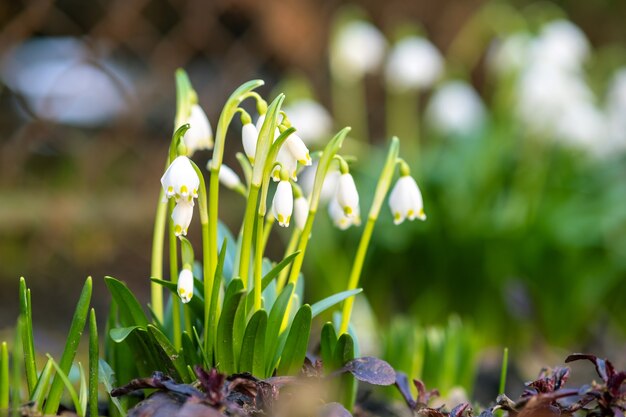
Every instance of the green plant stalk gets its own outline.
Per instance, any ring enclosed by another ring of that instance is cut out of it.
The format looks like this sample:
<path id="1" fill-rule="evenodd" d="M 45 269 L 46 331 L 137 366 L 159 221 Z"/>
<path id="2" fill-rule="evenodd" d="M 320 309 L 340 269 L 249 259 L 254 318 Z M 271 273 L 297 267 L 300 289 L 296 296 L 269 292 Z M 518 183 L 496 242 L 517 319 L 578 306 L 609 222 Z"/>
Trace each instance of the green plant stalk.
<path id="1" fill-rule="evenodd" d="M 9 362 L 8 347 L 6 342 L 2 342 L 0 350 L 0 411 L 4 410 L 8 410 L 9 406 Z"/>
<path id="2" fill-rule="evenodd" d="M 213 277 L 215 270 L 218 256 L 217 243 L 217 237 L 219 197 L 219 171 L 222 163 L 227 129 L 236 113 L 239 105 L 245 98 L 249 97 L 254 89 L 264 84 L 263 80 L 252 80 L 242 85 L 232 93 L 225 105 L 218 121 L 216 132 L 212 161 L 210 165 L 209 193 L 209 218 L 208 225 L 209 229 L 208 233 L 209 257 L 203 261 L 209 263 L 207 274 L 205 270 L 205 276 Z"/>
<path id="3" fill-rule="evenodd" d="M 301 230 L 294 228 L 293 230 L 284 255 L 283 258 L 285 258 L 294 252 L 297 244 L 301 235 Z M 291 264 L 281 271 L 277 280 L 277 293 L 280 293 L 286 284 L 286 281 L 290 270 Z"/>
<path id="4" fill-rule="evenodd" d="M 498 394 L 500 395 L 505 394 L 506 382 L 507 375 L 508 369 L 508 349 L 506 346 L 503 351 L 503 355 L 501 369 L 499 388 Z"/>
<path id="5" fill-rule="evenodd" d="M 167 209 L 167 204 L 164 200 L 166 196 L 161 186 L 160 190 L 153 230 L 152 252 L 151 261 L 151 277 L 163 279 L 163 261 L 164 239 Z M 163 322 L 163 295 L 162 286 L 154 282 L 151 282 L 151 306 L 157 320 Z"/>
<path id="6" fill-rule="evenodd" d="M 67 341 L 59 365 L 60 369 L 66 374 L 70 373 L 71 366 L 76 353 L 87 318 L 91 296 L 92 288 L 92 278 L 88 277 L 82 290 L 74 315 L 68 335 Z M 53 415 L 57 413 L 63 391 L 64 385 L 61 375 L 57 373 L 52 383 L 43 412 L 43 414 Z"/>
<path id="7" fill-rule="evenodd" d="M 254 285 L 253 289 L 254 293 L 253 297 L 254 301 L 254 313 L 262 308 L 262 264 L 264 235 L 263 231 L 264 223 L 264 215 L 258 212 L 256 222 L 256 247 L 254 263 Z"/>
<path id="8" fill-rule="evenodd" d="M 93 308 L 90 310 L 89 323 L 89 384 L 88 388 L 89 396 L 89 415 L 94 417 L 98 415 L 98 392 L 99 370 L 99 345 L 98 334 L 95 310 Z"/>
<path id="9" fill-rule="evenodd" d="M 273 225 L 275 223 L 275 219 L 273 215 L 269 213 L 269 215 L 265 217 L 265 223 L 263 231 L 264 231 L 263 236 L 262 248 L 261 252 L 264 253 L 266 248 Z"/>
<path id="10" fill-rule="evenodd" d="M 23 386 L 22 381 L 22 364 L 24 364 L 24 355 L 22 335 L 25 324 L 23 316 L 18 316 L 13 349 L 13 356 L 11 386 L 16 387 L 13 392 L 11 398 L 12 415 L 17 416 L 20 412 L 20 407 L 22 404 L 22 396 L 21 387 Z"/>
<path id="11" fill-rule="evenodd" d="M 35 360 L 35 354 L 33 338 L 32 323 L 32 313 L 30 291 L 27 287 L 23 276 L 20 280 L 20 316 L 22 317 L 21 336 L 23 346 L 23 350 L 25 370 L 28 389 L 28 395 L 31 395 L 37 381 L 37 372 Z"/>
<path id="12" fill-rule="evenodd" d="M 240 277 L 246 290 L 247 289 L 249 273 L 254 227 L 254 223 L 256 208 L 261 187 L 254 184 L 251 184 L 248 194 L 242 228 L 242 239 L 240 259 L 238 272 L 234 275 Z"/>
<path id="13" fill-rule="evenodd" d="M 396 135 L 402 139 L 403 153 L 411 162 L 420 156 L 420 122 L 419 101 L 420 95 L 418 91 L 394 92 L 387 89 L 386 114 L 386 128 L 389 137 Z"/>
<path id="14" fill-rule="evenodd" d="M 352 126 L 353 130 L 351 136 L 356 138 L 363 143 L 369 143 L 368 131 L 367 114 L 365 87 L 364 80 L 359 80 L 353 84 L 348 84 L 338 79 L 335 75 L 332 79 L 332 88 L 333 112 L 335 121 L 338 126 Z"/>
<path id="15" fill-rule="evenodd" d="M 178 267 L 177 244 L 177 238 L 174 229 L 174 222 L 170 220 L 168 223 L 169 258 L 170 276 L 170 281 L 173 283 L 177 283 L 178 279 Z M 172 316 L 173 342 L 176 349 L 180 349 L 182 344 L 181 340 L 182 334 L 181 330 L 180 309 L 180 301 L 178 296 L 172 295 Z M 174 199 L 170 199 L 168 206 L 168 213 L 170 217 L 175 205 Z"/>
<path id="16" fill-rule="evenodd" d="M 399 141 L 397 137 L 393 137 L 391 143 L 386 161 L 379 179 L 375 192 L 374 198 L 369 212 L 368 219 L 361 237 L 348 282 L 348 290 L 352 290 L 357 288 L 373 230 L 385 198 L 390 187 L 398 157 L 399 151 Z M 345 334 L 348 330 L 354 301 L 354 297 L 350 297 L 344 303 L 342 313 L 342 319 L 339 334 Z"/>

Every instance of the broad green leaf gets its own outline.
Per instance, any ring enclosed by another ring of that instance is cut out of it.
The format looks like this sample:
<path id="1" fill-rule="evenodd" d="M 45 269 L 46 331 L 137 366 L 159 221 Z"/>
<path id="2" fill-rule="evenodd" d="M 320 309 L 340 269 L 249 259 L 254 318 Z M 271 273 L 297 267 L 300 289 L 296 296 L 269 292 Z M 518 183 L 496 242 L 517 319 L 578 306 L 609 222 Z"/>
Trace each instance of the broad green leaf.
<path id="1" fill-rule="evenodd" d="M 311 307 L 312 313 L 312 317 L 315 317 L 324 311 L 333 306 L 339 303 L 347 298 L 355 295 L 363 291 L 360 288 L 359 289 L 349 290 L 337 293 L 315 303 Z"/>
<path id="2" fill-rule="evenodd" d="M 127 327 L 132 326 L 146 326 L 149 322 L 139 302 L 124 283 L 112 277 L 107 276 L 105 279 L 105 283 L 118 307 L 119 311 L 119 318 L 122 325 Z"/>
<path id="3" fill-rule="evenodd" d="M 331 322 L 327 322 L 322 329 L 320 341 L 320 350 L 322 361 L 323 366 L 326 373 L 327 374 L 338 368 L 334 363 L 334 353 L 335 347 L 337 343 L 337 337 L 334 326 Z"/>
<path id="4" fill-rule="evenodd" d="M 336 345 L 333 358 L 334 362 L 340 367 L 341 367 L 354 358 L 354 342 L 352 337 L 348 334 L 344 332 L 339 338 Z"/>
<path id="5" fill-rule="evenodd" d="M 225 256 L 229 246 L 226 238 L 222 244 L 219 254 L 212 288 L 209 309 L 205 311 L 204 321 L 203 322 L 205 326 L 204 351 L 203 355 L 208 365 L 215 366 L 213 361 L 217 340 L 217 331 L 220 313 L 218 309 L 219 297 L 224 269 Z M 243 284 L 240 282 L 242 289 Z M 230 283 L 227 288 L 230 288 Z"/>
<path id="6" fill-rule="evenodd" d="M 126 413 L 120 402 L 118 398 L 110 396 L 110 394 L 113 389 L 113 387 L 117 385 L 115 378 L 115 374 L 109 365 L 104 359 L 99 359 L 99 374 L 100 382 L 103 384 L 110 399 L 113 403 L 122 417 L 126 417 Z"/>
<path id="7" fill-rule="evenodd" d="M 69 373 L 73 361 L 87 320 L 92 289 L 92 282 L 91 277 L 88 277 L 85 283 L 75 310 L 71 325 L 64 350 L 60 360 L 59 367 L 62 372 L 58 372 L 53 380 L 44 409 L 44 414 L 50 414 L 54 415 L 58 410 L 63 390 L 64 382 L 61 375 Z"/>
<path id="8" fill-rule="evenodd" d="M 95 310 L 92 308 L 90 312 L 89 323 L 89 404 L 90 416 L 98 416 L 98 376 L 99 366 L 98 362 L 99 354 L 99 345 L 98 334 Z"/>
<path id="9" fill-rule="evenodd" d="M 265 335 L 268 317 L 266 310 L 258 310 L 251 318 L 247 325 L 243 339 L 239 363 L 239 372 L 249 372 L 258 377 L 263 377 L 265 372 L 265 354 L 264 350 L 265 344 Z"/>
<path id="10" fill-rule="evenodd" d="M 119 343 L 123 342 L 134 330 L 139 329 L 144 327 L 142 326 L 133 326 L 129 327 L 115 328 L 110 330 L 109 334 L 111 338 L 114 342 Z"/>
<path id="11" fill-rule="evenodd" d="M 306 354 L 310 333 L 312 316 L 311 307 L 305 304 L 297 312 L 292 323 L 281 357 L 277 373 L 279 375 L 295 375 L 299 373 L 303 365 Z"/>
<path id="12" fill-rule="evenodd" d="M 35 360 L 35 352 L 33 338 L 33 333 L 32 312 L 30 294 L 30 289 L 28 289 L 24 277 L 20 278 L 19 292 L 20 315 L 23 319 L 23 326 L 21 326 L 21 335 L 24 359 L 25 371 L 29 395 L 32 394 L 36 384 L 37 378 L 37 372 Z"/>
<path id="13" fill-rule="evenodd" d="M 235 373 L 235 363 L 233 347 L 233 336 L 235 317 L 237 310 L 244 293 L 243 284 L 240 279 L 233 279 L 227 289 L 224 299 L 223 310 L 217 326 L 217 335 L 215 347 L 216 351 L 216 359 L 217 365 L 220 371 L 227 374 Z"/>
<path id="14" fill-rule="evenodd" d="M 46 355 L 54 368 L 56 372 L 55 379 L 61 381 L 61 388 L 65 387 L 71 398 L 75 408 L 80 416 L 84 416 L 84 413 L 81 413 L 81 404 L 78 395 L 76 391 L 72 385 L 67 375 L 56 362 L 50 355 Z M 54 388 L 54 381 L 53 386 Z"/>
<path id="15" fill-rule="evenodd" d="M 50 359 L 46 363 L 38 379 L 34 390 L 29 399 L 35 404 L 35 409 L 41 409 L 41 406 L 44 402 L 47 394 L 51 379 L 53 374 L 54 368 Z"/>
<path id="16" fill-rule="evenodd" d="M 182 380 L 182 382 L 189 383 L 193 382 L 188 377 L 184 357 L 178 353 L 174 347 L 163 333 L 156 327 L 152 325 L 148 325 L 147 327 L 150 334 L 158 344 L 159 348 L 163 351 L 171 363 L 175 368 Z"/>
<path id="17" fill-rule="evenodd" d="M 265 348 L 266 362 L 268 365 L 272 363 L 274 358 L 278 342 L 278 338 L 280 331 L 287 306 L 293 292 L 293 284 L 289 283 L 283 290 L 276 300 L 270 312 L 267 326 L 267 330 L 265 342 Z M 266 375 L 271 375 L 272 369 L 266 369 Z"/>
<path id="18" fill-rule="evenodd" d="M 339 338 L 334 352 L 334 356 L 333 360 L 338 369 L 354 358 L 354 341 L 351 335 L 347 333 L 343 333 Z M 339 398 L 340 402 L 349 410 L 353 408 L 356 398 L 356 390 L 357 386 L 356 379 L 350 374 L 345 374 L 340 376 L 340 380 L 339 387 L 340 387 Z"/>
<path id="19" fill-rule="evenodd" d="M 241 352 L 241 348 L 245 330 L 246 330 L 247 318 L 248 314 L 247 313 L 246 297 L 242 296 L 235 314 L 233 326 L 233 341 L 234 363 L 234 370 L 239 369 L 238 363 L 239 361 L 239 353 Z"/>
<path id="20" fill-rule="evenodd" d="M 182 345 L 182 355 L 184 359 L 184 363 L 189 366 L 202 365 L 203 363 L 201 358 L 198 354 L 198 348 L 194 342 L 191 336 L 185 331 L 182 335 L 181 341 Z"/>

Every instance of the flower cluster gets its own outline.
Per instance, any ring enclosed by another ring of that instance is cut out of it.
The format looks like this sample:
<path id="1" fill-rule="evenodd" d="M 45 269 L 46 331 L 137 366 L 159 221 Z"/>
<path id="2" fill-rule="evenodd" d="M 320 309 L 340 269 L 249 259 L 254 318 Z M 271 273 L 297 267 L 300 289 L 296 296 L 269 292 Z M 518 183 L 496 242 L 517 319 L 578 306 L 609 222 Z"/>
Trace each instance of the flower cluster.
<path id="1" fill-rule="evenodd" d="M 185 156 L 178 156 L 169 166 L 161 179 L 161 183 L 167 199 L 174 197 L 176 204 L 172 212 L 172 219 L 176 236 L 185 236 L 193 215 L 194 199 L 198 197 L 198 191 L 200 180 L 189 158 Z"/>

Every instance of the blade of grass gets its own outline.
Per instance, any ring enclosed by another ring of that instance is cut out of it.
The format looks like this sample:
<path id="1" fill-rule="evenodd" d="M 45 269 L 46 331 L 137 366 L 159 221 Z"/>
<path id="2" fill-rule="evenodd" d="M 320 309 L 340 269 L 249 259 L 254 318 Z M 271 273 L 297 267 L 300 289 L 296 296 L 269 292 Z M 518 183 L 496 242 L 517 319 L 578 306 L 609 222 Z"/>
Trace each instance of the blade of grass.
<path id="1" fill-rule="evenodd" d="M 13 349 L 12 374 L 10 383 L 12 387 L 14 387 L 11 397 L 11 403 L 12 415 L 17 416 L 19 413 L 20 406 L 22 405 L 22 389 L 23 385 L 22 380 L 22 369 L 24 362 L 24 355 L 22 339 L 22 328 L 25 326 L 24 319 L 21 315 L 18 317 L 15 334 Z"/>
<path id="2" fill-rule="evenodd" d="M 30 397 L 31 402 L 33 402 L 36 410 L 40 409 L 45 400 L 53 373 L 54 369 L 52 363 L 49 359 L 45 365 L 38 379 L 34 390 Z"/>
<path id="3" fill-rule="evenodd" d="M 26 285 L 25 278 L 20 278 L 19 292 L 20 314 L 24 321 L 21 328 L 22 332 L 21 336 L 24 355 L 24 359 L 25 371 L 29 396 L 32 392 L 37 382 L 37 370 L 36 368 L 32 326 L 32 315 L 30 291 Z"/>
<path id="4" fill-rule="evenodd" d="M 313 318 L 334 305 L 344 300 L 349 297 L 353 296 L 362 292 L 362 288 L 356 289 L 343 291 L 332 295 L 311 305 L 312 315 Z"/>
<path id="5" fill-rule="evenodd" d="M 80 412 L 81 409 L 78 395 L 76 391 L 72 385 L 67 375 L 50 355 L 46 355 L 54 368 L 56 372 L 52 387 L 54 387 L 54 382 L 61 381 L 61 387 L 65 387 L 69 394 L 72 401 L 77 412 L 81 417 L 85 415 Z M 44 412 L 45 415 L 49 413 Z M 47 397 L 50 398 L 50 395 Z M 58 405 L 55 407 L 58 408 Z"/>
<path id="6" fill-rule="evenodd" d="M 62 375 L 69 373 L 73 361 L 86 323 L 90 303 L 92 288 L 92 280 L 89 276 L 85 283 L 78 301 L 64 350 L 60 360 L 59 367 L 62 372 L 57 372 L 52 384 L 44 409 L 44 414 L 48 414 L 53 415 L 57 413 L 63 390 L 64 383 Z"/>
<path id="7" fill-rule="evenodd" d="M 78 411 L 79 415 L 86 416 L 88 397 L 88 388 L 87 381 L 85 375 L 84 369 L 81 363 L 79 361 L 78 365 L 80 378 L 79 393 L 79 399 L 80 411 L 76 410 Z"/>
<path id="8" fill-rule="evenodd" d="M 90 312 L 89 323 L 89 411 L 89 415 L 94 417 L 98 415 L 98 394 L 99 348 L 98 334 L 95 310 L 92 308 Z"/>
<path id="9" fill-rule="evenodd" d="M 9 406 L 9 362 L 8 347 L 6 342 L 2 342 L 0 349 L 0 411 L 4 410 L 8 410 Z"/>

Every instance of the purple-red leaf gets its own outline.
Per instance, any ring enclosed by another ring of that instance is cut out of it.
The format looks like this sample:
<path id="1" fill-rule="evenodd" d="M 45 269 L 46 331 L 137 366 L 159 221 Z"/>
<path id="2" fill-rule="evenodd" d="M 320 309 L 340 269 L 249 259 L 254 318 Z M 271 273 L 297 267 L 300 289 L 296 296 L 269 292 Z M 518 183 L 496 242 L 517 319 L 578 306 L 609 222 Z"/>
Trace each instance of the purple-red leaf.
<path id="1" fill-rule="evenodd" d="M 410 388 L 408 378 L 406 374 L 402 372 L 396 372 L 396 379 L 395 384 L 398 389 L 406 402 L 408 407 L 412 410 L 414 410 L 416 406 L 416 402 L 413 398 Z"/>
<path id="2" fill-rule="evenodd" d="M 381 385 L 385 386 L 394 384 L 396 381 L 396 372 L 388 363 L 380 359 L 372 357 L 363 357 L 361 358 L 353 359 L 344 365 L 343 370 L 351 373 L 358 380 L 375 385 Z"/>
<path id="3" fill-rule="evenodd" d="M 319 417 L 352 417 L 352 414 L 340 404 L 335 402 L 326 404 L 322 407 L 319 413 Z"/>
<path id="4" fill-rule="evenodd" d="M 466 410 L 471 410 L 470 404 L 468 403 L 461 403 L 452 409 L 449 414 L 449 417 L 462 417 Z"/>

